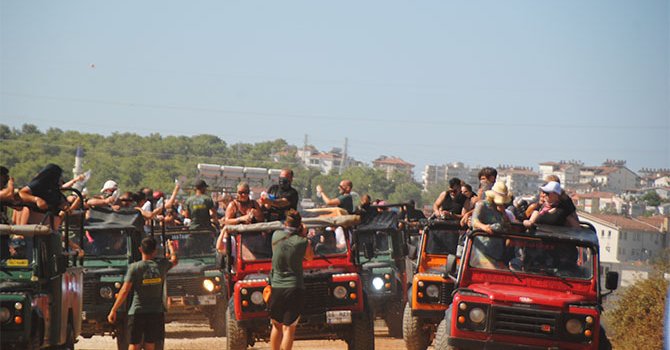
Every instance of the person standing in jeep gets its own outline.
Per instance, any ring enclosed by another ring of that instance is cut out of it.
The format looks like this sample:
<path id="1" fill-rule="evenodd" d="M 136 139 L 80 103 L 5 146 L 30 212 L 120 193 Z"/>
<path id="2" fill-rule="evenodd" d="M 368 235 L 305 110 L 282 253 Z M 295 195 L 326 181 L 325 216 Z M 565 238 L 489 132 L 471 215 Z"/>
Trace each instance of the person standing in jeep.
<path id="1" fill-rule="evenodd" d="M 154 259 L 157 253 L 156 249 L 157 243 L 153 237 L 147 237 L 142 240 L 140 248 L 142 260 L 129 265 L 124 281 L 118 296 L 107 317 L 109 322 L 115 324 L 117 311 L 124 302 L 131 291 L 134 293 L 131 306 L 128 312 L 128 321 L 130 350 L 140 350 L 144 341 L 144 350 L 153 350 L 156 343 L 164 341 L 165 329 L 165 321 L 164 314 L 166 310 L 163 303 L 163 288 L 168 270 L 177 265 L 178 261 L 172 242 L 168 241 L 168 247 L 170 259 Z"/>
<path id="2" fill-rule="evenodd" d="M 339 185 L 338 188 L 340 195 L 334 198 L 331 198 L 324 193 L 321 185 L 317 185 L 316 189 L 318 198 L 319 196 L 327 206 L 336 206 L 345 209 L 349 214 L 353 214 L 354 210 L 353 201 L 351 193 L 353 186 L 352 180 L 342 180 Z"/>
<path id="3" fill-rule="evenodd" d="M 189 229 L 213 228 L 212 223 L 218 221 L 217 215 L 212 198 L 205 194 L 208 186 L 204 180 L 198 180 L 195 184 L 195 194 L 187 199 L 185 203 L 185 207 L 183 213 L 182 213 L 185 217 L 190 219 Z"/>
<path id="4" fill-rule="evenodd" d="M 299 194 L 292 186 L 292 182 L 294 174 L 291 169 L 286 168 L 281 171 L 278 184 L 275 184 L 269 187 L 266 195 L 261 195 L 260 202 L 266 210 L 266 216 L 267 221 L 275 221 L 279 220 L 283 221 L 286 217 L 285 212 L 290 209 L 297 210 L 299 199 Z"/>

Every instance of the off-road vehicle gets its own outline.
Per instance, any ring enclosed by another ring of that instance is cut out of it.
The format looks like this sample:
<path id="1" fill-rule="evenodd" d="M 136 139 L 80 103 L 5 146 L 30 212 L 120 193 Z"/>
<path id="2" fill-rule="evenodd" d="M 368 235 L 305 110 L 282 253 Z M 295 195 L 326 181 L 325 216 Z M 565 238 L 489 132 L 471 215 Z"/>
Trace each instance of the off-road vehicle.
<path id="1" fill-rule="evenodd" d="M 305 307 L 296 332 L 296 339 L 341 339 L 347 342 L 349 349 L 365 350 L 374 349 L 374 330 L 372 316 L 356 265 L 354 265 L 349 235 L 350 227 L 359 222 L 359 216 L 347 216 L 324 218 L 304 218 L 303 222 L 309 229 L 308 237 L 314 242 L 315 257 L 312 261 L 304 261 Z M 266 305 L 262 297 L 262 292 L 268 281 L 272 256 L 271 238 L 274 231 L 283 227 L 281 221 L 248 225 L 227 226 L 227 230 L 234 236 L 228 242 L 228 252 L 234 249 L 234 256 L 229 253 L 225 270 L 227 287 L 230 297 L 227 312 L 227 348 L 231 350 L 245 349 L 258 341 L 268 341 L 270 333 L 269 317 Z M 334 245 L 336 227 L 343 227 L 346 243 L 342 248 Z"/>
<path id="2" fill-rule="evenodd" d="M 85 232 L 82 247 L 85 253 L 84 264 L 83 322 L 81 335 L 85 338 L 89 338 L 95 335 L 105 335 L 110 334 L 116 338 L 118 349 L 123 350 L 128 349 L 128 325 L 127 312 L 130 305 L 132 296 L 125 303 L 117 312 L 117 324 L 110 324 L 107 320 L 107 316 L 123 283 L 129 264 L 141 260 L 141 255 L 138 249 L 142 238 L 144 221 L 140 214 L 135 210 L 114 211 L 105 207 L 90 209 L 84 225 Z"/>
<path id="3" fill-rule="evenodd" d="M 462 233 L 458 221 L 429 220 L 423 231 L 418 249 L 418 255 L 410 289 L 408 301 L 405 306 L 403 321 L 403 337 L 405 341 L 406 348 L 410 350 L 425 350 L 432 342 L 438 325 L 444 316 L 444 312 L 451 303 L 451 296 L 456 280 L 447 273 L 454 271 L 458 262 L 457 255 L 459 240 Z"/>
<path id="4" fill-rule="evenodd" d="M 605 294 L 601 291 L 598 238 L 592 227 L 577 228 L 541 226 L 529 231 L 522 228 L 511 229 L 504 233 L 492 235 L 477 231 L 467 235 L 463 259 L 458 274 L 458 286 L 454 293 L 453 301 L 438 329 L 435 349 L 478 349 L 485 348 L 508 349 L 611 349 L 600 324 L 603 297 L 616 288 L 618 283 L 618 272 L 610 272 L 606 274 L 605 288 L 611 291 Z"/>

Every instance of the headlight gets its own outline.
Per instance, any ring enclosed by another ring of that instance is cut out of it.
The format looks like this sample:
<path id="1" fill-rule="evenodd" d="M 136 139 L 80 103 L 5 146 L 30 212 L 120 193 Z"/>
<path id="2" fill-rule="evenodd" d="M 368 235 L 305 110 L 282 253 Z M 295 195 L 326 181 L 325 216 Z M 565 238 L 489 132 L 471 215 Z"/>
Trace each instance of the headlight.
<path id="1" fill-rule="evenodd" d="M 17 310 L 22 310 L 23 308 L 23 304 L 21 302 L 17 302 L 14 304 L 14 308 Z"/>
<path id="2" fill-rule="evenodd" d="M 376 277 L 372 279 L 372 284 L 375 290 L 380 290 L 383 288 L 384 282 L 382 278 L 380 277 Z"/>
<path id="3" fill-rule="evenodd" d="M 426 295 L 431 298 L 438 298 L 439 296 L 439 288 L 437 285 L 431 284 L 426 287 Z"/>
<path id="4" fill-rule="evenodd" d="M 262 305 L 264 301 L 263 300 L 262 292 L 260 291 L 253 291 L 250 298 L 252 303 L 258 305 Z"/>
<path id="5" fill-rule="evenodd" d="M 566 329 L 570 334 L 577 335 L 581 334 L 583 330 L 583 326 L 582 321 L 581 321 L 577 319 L 571 319 L 566 322 Z"/>
<path id="6" fill-rule="evenodd" d="M 113 297 L 113 293 L 112 289 L 108 286 L 103 286 L 105 287 L 101 287 L 99 293 L 102 298 L 108 299 L 112 299 Z"/>
<path id="7" fill-rule="evenodd" d="M 115 281 L 114 286 L 116 289 L 120 289 L 122 285 L 120 282 L 116 282 Z"/>
<path id="8" fill-rule="evenodd" d="M 345 298 L 347 294 L 347 290 L 345 287 L 341 286 L 337 286 L 333 291 L 333 295 L 338 299 L 343 299 Z"/>
<path id="9" fill-rule="evenodd" d="M 209 292 L 211 292 L 215 289 L 215 285 L 213 281 L 209 279 L 205 279 L 204 281 L 203 279 L 203 288 Z"/>
<path id="10" fill-rule="evenodd" d="M 0 307 L 0 323 L 4 323 L 10 320 L 11 316 L 11 313 L 8 308 L 4 307 Z"/>
<path id="11" fill-rule="evenodd" d="M 482 323 L 485 319 L 486 315 L 483 309 L 476 307 L 471 310 L 470 309 L 469 315 L 470 321 L 476 324 L 478 324 Z"/>

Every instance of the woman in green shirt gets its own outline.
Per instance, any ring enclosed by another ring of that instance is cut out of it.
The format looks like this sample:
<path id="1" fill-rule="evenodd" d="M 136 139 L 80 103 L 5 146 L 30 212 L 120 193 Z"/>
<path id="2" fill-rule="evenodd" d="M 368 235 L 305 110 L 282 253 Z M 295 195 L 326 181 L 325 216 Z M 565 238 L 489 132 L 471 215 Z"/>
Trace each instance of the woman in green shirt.
<path id="1" fill-rule="evenodd" d="M 295 331 L 304 306 L 304 296 L 305 292 L 303 278 L 303 268 L 302 263 L 304 259 L 311 260 L 313 255 L 312 247 L 306 236 L 305 228 L 302 224 L 300 215 L 295 209 L 291 209 L 286 212 L 285 228 L 274 232 L 272 238 L 272 271 L 270 277 L 272 292 L 268 303 L 272 326 L 270 342 L 272 349 L 291 349 L 293 344 Z"/>

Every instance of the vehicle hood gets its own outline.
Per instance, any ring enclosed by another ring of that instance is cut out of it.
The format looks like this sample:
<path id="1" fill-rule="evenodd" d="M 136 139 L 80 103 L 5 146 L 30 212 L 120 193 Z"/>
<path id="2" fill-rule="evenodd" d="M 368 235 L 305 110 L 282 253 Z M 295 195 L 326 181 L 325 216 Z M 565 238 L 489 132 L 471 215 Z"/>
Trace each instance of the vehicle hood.
<path id="1" fill-rule="evenodd" d="M 95 268 L 87 267 L 84 272 L 84 278 L 88 279 L 91 278 L 96 278 L 100 276 L 125 275 L 127 270 L 127 265 L 122 267 L 113 267 Z"/>
<path id="2" fill-rule="evenodd" d="M 188 274 L 201 275 L 204 271 L 213 269 L 215 268 L 214 264 L 209 264 L 204 262 L 200 260 L 192 260 L 179 260 L 178 265 L 169 270 L 169 275 L 176 274 L 181 274 L 179 275 Z"/>
<path id="3" fill-rule="evenodd" d="M 84 267 L 88 269 L 103 269 L 108 267 L 121 268 L 125 271 L 128 265 L 128 258 L 110 258 L 108 259 L 106 258 L 88 257 L 84 259 Z"/>
<path id="4" fill-rule="evenodd" d="M 516 303 L 542 305 L 559 308 L 562 308 L 568 304 L 572 304 L 588 300 L 585 296 L 573 293 L 569 291 L 550 290 L 546 289 L 522 287 L 517 285 L 495 284 L 492 283 L 488 284 L 473 284 L 467 288 L 476 292 L 488 295 L 491 301 L 506 303 Z"/>

